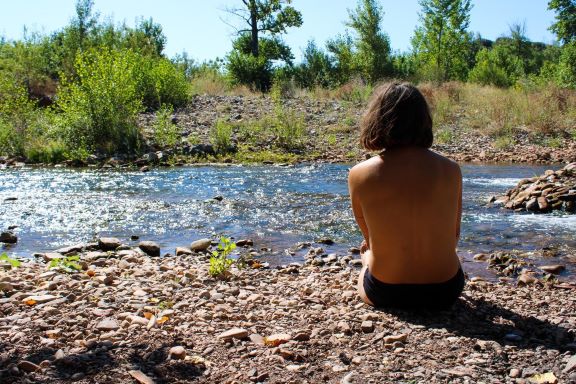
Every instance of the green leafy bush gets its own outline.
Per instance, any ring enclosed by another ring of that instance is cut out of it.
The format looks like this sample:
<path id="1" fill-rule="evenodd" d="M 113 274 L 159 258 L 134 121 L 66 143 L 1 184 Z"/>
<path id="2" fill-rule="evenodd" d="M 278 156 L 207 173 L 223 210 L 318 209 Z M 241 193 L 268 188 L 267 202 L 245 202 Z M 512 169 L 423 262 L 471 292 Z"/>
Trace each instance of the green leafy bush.
<path id="1" fill-rule="evenodd" d="M 227 68 L 230 80 L 233 85 L 249 85 L 253 90 L 264 91 L 269 90 L 272 84 L 272 62 L 263 56 L 255 57 L 249 54 L 232 51 L 228 56 Z"/>
<path id="2" fill-rule="evenodd" d="M 168 105 L 174 107 L 185 105 L 189 98 L 190 92 L 190 85 L 186 77 L 184 70 L 177 66 L 168 59 L 155 57 L 139 56 L 137 68 L 138 92 L 143 102 L 144 106 L 150 110 L 155 110 L 164 105 Z"/>
<path id="3" fill-rule="evenodd" d="M 26 140 L 28 136 L 28 127 L 34 115 L 34 105 L 28 98 L 27 92 L 25 87 L 0 71 L 0 154 L 15 155 L 19 155 L 23 154 Z"/>
<path id="4" fill-rule="evenodd" d="M 162 147 L 171 147 L 179 143 L 180 133 L 178 126 L 172 122 L 171 117 L 173 110 L 170 106 L 163 106 L 156 114 L 156 119 L 153 126 L 154 132 L 154 139 L 157 144 Z"/>
<path id="5" fill-rule="evenodd" d="M 230 269 L 235 260 L 229 257 L 230 253 L 237 247 L 229 238 L 225 237 L 221 237 L 217 250 L 213 251 L 209 261 L 209 273 L 211 276 L 224 278 L 228 277 Z"/>
<path id="6" fill-rule="evenodd" d="M 272 129 L 276 137 L 276 142 L 279 147 L 290 150 L 299 148 L 302 144 L 302 140 L 305 132 L 304 118 L 301 114 L 291 109 L 277 106 L 275 112 Z"/>
<path id="7" fill-rule="evenodd" d="M 223 120 L 217 120 L 212 127 L 210 134 L 211 142 L 215 149 L 219 153 L 225 153 L 229 152 L 232 147 L 231 137 L 233 132 L 233 126 L 229 123 Z"/>
<path id="8" fill-rule="evenodd" d="M 140 137 L 136 124 L 136 117 L 143 107 L 138 92 L 138 80 L 137 73 L 139 61 L 137 55 L 131 51 L 114 51 L 110 49 L 100 49 L 87 51 L 78 55 L 75 66 L 78 79 L 64 78 L 59 97 L 58 104 L 64 114 L 61 132 L 64 141 L 69 148 L 83 148 L 89 150 L 99 150 L 110 154 L 120 151 L 126 153 L 132 153 L 136 151 L 139 145 Z"/>

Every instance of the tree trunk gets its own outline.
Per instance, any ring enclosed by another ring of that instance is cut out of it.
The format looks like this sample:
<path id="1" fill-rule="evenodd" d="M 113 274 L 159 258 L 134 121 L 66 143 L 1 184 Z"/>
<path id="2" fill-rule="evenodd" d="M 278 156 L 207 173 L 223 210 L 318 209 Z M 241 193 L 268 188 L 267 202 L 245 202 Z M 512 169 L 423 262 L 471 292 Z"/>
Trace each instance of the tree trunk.
<path id="1" fill-rule="evenodd" d="M 254 57 L 259 57 L 258 31 L 258 26 L 257 24 L 258 20 L 257 9 L 257 5 L 255 0 L 250 0 L 250 9 L 251 41 L 251 52 Z"/>

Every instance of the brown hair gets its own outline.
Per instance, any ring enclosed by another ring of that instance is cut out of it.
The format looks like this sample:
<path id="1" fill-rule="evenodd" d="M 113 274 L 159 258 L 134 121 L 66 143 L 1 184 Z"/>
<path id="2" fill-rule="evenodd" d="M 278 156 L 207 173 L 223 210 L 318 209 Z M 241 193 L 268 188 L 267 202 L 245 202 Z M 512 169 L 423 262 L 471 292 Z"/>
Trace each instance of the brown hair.
<path id="1" fill-rule="evenodd" d="M 428 105 L 422 93 L 414 86 L 408 83 L 393 82 L 379 86 L 374 92 L 361 122 L 361 130 L 360 141 L 363 147 L 368 150 L 380 150 L 397 147 L 414 146 L 430 148 L 433 142 L 432 119 Z"/>

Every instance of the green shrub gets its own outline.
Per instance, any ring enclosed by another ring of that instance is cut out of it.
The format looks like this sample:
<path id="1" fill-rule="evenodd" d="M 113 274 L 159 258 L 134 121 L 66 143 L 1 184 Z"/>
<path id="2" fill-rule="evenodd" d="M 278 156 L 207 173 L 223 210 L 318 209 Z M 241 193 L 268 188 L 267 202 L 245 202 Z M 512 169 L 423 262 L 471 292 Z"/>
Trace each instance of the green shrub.
<path id="1" fill-rule="evenodd" d="M 74 273 L 82 270 L 82 266 L 78 262 L 81 258 L 78 256 L 64 256 L 66 257 L 56 258 L 52 259 L 49 264 L 49 269 L 56 269 L 66 273 Z"/>
<path id="2" fill-rule="evenodd" d="M 229 123 L 223 120 L 217 120 L 212 127 L 210 134 L 211 142 L 215 149 L 219 153 L 225 153 L 229 152 L 232 146 L 231 143 L 231 138 L 233 131 L 233 126 Z"/>
<path id="3" fill-rule="evenodd" d="M 137 115 L 142 110 L 142 105 L 138 90 L 138 81 L 137 74 L 139 61 L 137 55 L 130 51 L 115 51 L 108 49 L 92 50 L 79 54 L 76 59 L 75 68 L 78 80 L 65 78 L 59 95 L 58 104 L 64 114 L 61 129 L 62 137 L 68 148 L 91 150 L 99 150 L 111 154 L 117 151 L 128 153 L 136 152 L 139 146 L 140 137 L 136 122 Z"/>
<path id="4" fill-rule="evenodd" d="M 227 69 L 230 80 L 233 85 L 246 85 L 250 87 L 254 90 L 263 91 L 268 91 L 272 84 L 272 62 L 263 56 L 255 57 L 250 54 L 241 53 L 237 51 L 232 51 L 228 56 Z"/>
<path id="5" fill-rule="evenodd" d="M 276 138 L 276 144 L 281 148 L 290 150 L 300 148 L 302 145 L 302 141 L 305 131 L 304 119 L 302 115 L 291 109 L 278 106 L 275 111 L 272 128 Z"/>
<path id="6" fill-rule="evenodd" d="M 14 80 L 7 74 L 0 72 L 0 154 L 11 155 L 22 155 L 24 151 L 24 147 L 29 133 L 29 126 L 34 114 L 34 107 L 33 102 L 29 101 L 26 89 L 23 85 Z"/>
<path id="7" fill-rule="evenodd" d="M 156 119 L 153 126 L 154 132 L 154 140 L 160 147 L 172 147 L 179 143 L 180 136 L 180 131 L 177 125 L 172 123 L 171 116 L 174 110 L 169 106 L 163 106 L 156 114 Z"/>
<path id="8" fill-rule="evenodd" d="M 186 78 L 185 72 L 169 60 L 164 58 L 139 56 L 137 69 L 138 73 L 138 91 L 143 101 L 144 106 L 150 110 L 155 110 L 164 105 L 176 107 L 185 105 L 189 98 L 190 92 L 190 85 Z"/>
<path id="9" fill-rule="evenodd" d="M 230 253 L 237 247 L 229 238 L 225 237 L 221 237 L 217 250 L 213 251 L 209 261 L 209 274 L 214 277 L 218 277 L 227 278 L 229 274 L 229 270 L 234 262 L 234 260 L 229 257 Z"/>

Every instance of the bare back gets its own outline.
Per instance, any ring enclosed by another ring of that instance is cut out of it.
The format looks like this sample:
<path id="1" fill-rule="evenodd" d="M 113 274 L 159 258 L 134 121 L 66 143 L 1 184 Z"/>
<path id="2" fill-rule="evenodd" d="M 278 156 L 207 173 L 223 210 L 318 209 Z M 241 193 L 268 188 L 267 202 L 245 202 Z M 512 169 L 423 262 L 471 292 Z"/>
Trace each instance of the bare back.
<path id="1" fill-rule="evenodd" d="M 461 191 L 462 185 L 460 168 L 457 164 L 427 149 L 414 147 L 387 150 L 378 156 L 358 164 L 350 171 L 349 186 L 354 214 L 371 252 L 367 261 L 371 275 L 386 283 L 434 283 L 443 282 L 453 277 L 459 268 L 459 262 L 456 251 L 460 228 L 461 210 Z"/>

